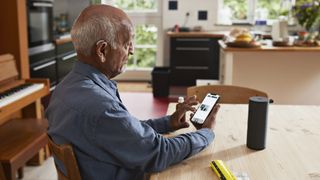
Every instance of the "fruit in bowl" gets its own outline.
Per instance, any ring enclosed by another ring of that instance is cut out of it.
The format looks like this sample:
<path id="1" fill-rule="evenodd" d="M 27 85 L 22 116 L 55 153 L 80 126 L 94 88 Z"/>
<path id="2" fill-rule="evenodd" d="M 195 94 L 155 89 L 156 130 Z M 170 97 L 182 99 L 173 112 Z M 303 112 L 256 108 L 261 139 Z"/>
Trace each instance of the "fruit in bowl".
<path id="1" fill-rule="evenodd" d="M 249 43 L 254 40 L 253 39 L 253 38 L 251 34 L 247 32 L 243 33 L 237 36 L 235 40 L 235 42 L 238 42 Z"/>
<path id="2" fill-rule="evenodd" d="M 255 41 L 253 37 L 250 33 L 246 32 L 244 32 L 236 36 L 236 37 L 234 41 L 230 41 L 225 44 L 229 47 L 244 48 L 257 48 L 261 47 L 261 44 L 259 42 Z"/>

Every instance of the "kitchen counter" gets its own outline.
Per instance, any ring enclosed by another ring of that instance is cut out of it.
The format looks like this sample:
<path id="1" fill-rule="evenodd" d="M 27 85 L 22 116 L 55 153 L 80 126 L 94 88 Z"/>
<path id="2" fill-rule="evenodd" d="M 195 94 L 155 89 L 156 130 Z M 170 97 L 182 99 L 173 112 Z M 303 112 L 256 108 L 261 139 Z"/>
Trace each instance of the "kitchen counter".
<path id="1" fill-rule="evenodd" d="M 225 36 L 229 35 L 230 31 L 199 31 L 181 32 L 176 32 L 168 31 L 167 34 L 170 37 L 195 37 L 214 38 L 223 38 Z M 267 39 L 271 39 L 271 37 L 270 33 L 264 33 L 263 36 L 263 38 Z M 254 34 L 256 32 L 250 32 Z"/>
<path id="2" fill-rule="evenodd" d="M 270 45 L 264 45 L 260 47 L 256 48 L 242 48 L 228 47 L 223 41 L 219 41 L 219 44 L 223 51 L 230 52 L 257 52 L 262 51 L 266 52 L 270 51 L 272 52 L 276 51 L 287 52 L 297 52 L 295 51 L 302 52 L 320 52 L 320 46 L 316 47 L 299 47 L 295 46 L 287 47 L 276 47 L 271 45 L 271 44 L 271 40 L 268 44 L 270 44 Z"/>
<path id="3" fill-rule="evenodd" d="M 71 35 L 69 34 L 65 34 L 67 35 L 60 36 L 60 37 L 55 39 L 55 44 L 58 45 L 64 44 L 70 42 L 72 42 Z"/>
<path id="4" fill-rule="evenodd" d="M 243 86 L 260 90 L 268 93 L 269 97 L 274 100 L 275 104 L 286 104 L 309 105 L 320 105 L 320 98 L 319 94 L 320 84 L 320 73 L 319 69 L 320 65 L 320 47 L 281 47 L 263 46 L 259 48 L 232 48 L 228 47 L 220 40 L 220 80 L 222 84 Z"/>
<path id="5" fill-rule="evenodd" d="M 222 38 L 230 32 L 227 31 L 203 31 L 195 32 L 197 31 L 183 32 L 172 32 L 170 31 L 166 34 L 170 37 L 199 37 L 216 38 Z"/>

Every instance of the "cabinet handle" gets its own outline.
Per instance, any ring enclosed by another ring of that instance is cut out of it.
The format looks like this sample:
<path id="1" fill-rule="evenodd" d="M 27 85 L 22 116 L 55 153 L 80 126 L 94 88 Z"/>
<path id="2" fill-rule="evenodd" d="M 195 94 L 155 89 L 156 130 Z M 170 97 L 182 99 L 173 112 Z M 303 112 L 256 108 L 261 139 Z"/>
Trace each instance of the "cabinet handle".
<path id="1" fill-rule="evenodd" d="M 78 55 L 76 54 L 78 53 L 74 53 L 70 54 L 66 56 L 63 57 L 62 60 L 63 61 L 70 59 Z"/>
<path id="2" fill-rule="evenodd" d="M 43 2 L 37 2 L 33 3 L 33 6 L 36 7 L 53 7 L 53 5 L 49 3 Z"/>
<path id="3" fill-rule="evenodd" d="M 211 49 L 209 48 L 202 47 L 204 48 L 198 47 L 176 47 L 176 50 L 181 51 L 208 51 Z"/>
<path id="4" fill-rule="evenodd" d="M 177 38 L 176 41 L 180 41 L 184 42 L 189 41 L 194 42 L 196 41 L 207 42 L 211 40 L 208 38 Z"/>
<path id="5" fill-rule="evenodd" d="M 197 67 L 193 66 L 178 66 L 174 67 L 177 69 L 190 70 L 208 70 L 209 68 L 210 67 L 202 66 L 195 66 Z"/>
<path id="6" fill-rule="evenodd" d="M 37 71 L 44 68 L 54 64 L 57 62 L 55 61 L 51 61 L 49 62 L 48 62 L 39 66 L 34 67 L 33 70 L 33 71 Z"/>

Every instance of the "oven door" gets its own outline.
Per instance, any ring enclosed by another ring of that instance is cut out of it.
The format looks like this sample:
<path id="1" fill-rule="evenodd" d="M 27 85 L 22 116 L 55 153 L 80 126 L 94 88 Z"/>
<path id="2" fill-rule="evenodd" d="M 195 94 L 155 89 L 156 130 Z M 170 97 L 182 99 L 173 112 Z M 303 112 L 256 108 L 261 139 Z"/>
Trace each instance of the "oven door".
<path id="1" fill-rule="evenodd" d="M 29 0 L 27 5 L 28 7 L 28 30 L 29 44 L 29 48 L 45 44 L 51 43 L 53 40 L 53 15 L 52 13 L 53 5 L 52 1 L 48 0 L 49 1 L 43 1 L 39 0 L 35 1 Z"/>

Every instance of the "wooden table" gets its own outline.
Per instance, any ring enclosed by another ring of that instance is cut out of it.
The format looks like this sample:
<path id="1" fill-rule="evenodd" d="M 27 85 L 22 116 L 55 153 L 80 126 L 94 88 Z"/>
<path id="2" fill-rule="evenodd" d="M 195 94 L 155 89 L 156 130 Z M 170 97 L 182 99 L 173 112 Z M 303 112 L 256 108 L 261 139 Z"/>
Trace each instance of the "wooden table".
<path id="1" fill-rule="evenodd" d="M 188 180 L 199 179 L 203 180 L 210 179 L 219 179 L 209 166 L 209 162 L 215 159 L 219 159 L 223 160 L 232 172 L 246 172 L 251 180 L 284 179 L 320 179 L 320 106 L 306 106 L 272 105 L 269 106 L 269 112 L 267 138 L 267 148 L 261 151 L 256 151 L 246 148 L 247 119 L 248 115 L 248 105 L 230 105 L 222 104 L 217 117 L 217 122 L 215 130 L 216 137 L 213 143 L 202 152 L 176 165 L 173 165 L 163 172 L 152 174 L 150 180 L 156 180 L 161 179 Z M 192 131 L 193 127 L 175 132 L 171 135 Z M 175 104 L 169 104 L 168 111 L 169 115 L 175 110 Z"/>

